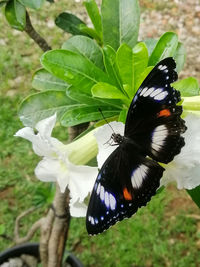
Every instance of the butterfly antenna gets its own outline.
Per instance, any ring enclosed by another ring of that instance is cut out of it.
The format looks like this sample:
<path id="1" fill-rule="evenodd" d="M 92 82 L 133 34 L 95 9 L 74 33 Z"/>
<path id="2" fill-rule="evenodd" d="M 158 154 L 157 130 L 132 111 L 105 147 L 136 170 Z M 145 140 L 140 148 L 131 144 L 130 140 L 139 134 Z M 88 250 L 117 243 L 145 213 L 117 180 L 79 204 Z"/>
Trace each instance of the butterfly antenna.
<path id="1" fill-rule="evenodd" d="M 101 114 L 103 118 L 112 130 L 114 134 L 116 132 L 114 130 L 105 117 L 101 109 L 99 107 L 98 109 Z"/>

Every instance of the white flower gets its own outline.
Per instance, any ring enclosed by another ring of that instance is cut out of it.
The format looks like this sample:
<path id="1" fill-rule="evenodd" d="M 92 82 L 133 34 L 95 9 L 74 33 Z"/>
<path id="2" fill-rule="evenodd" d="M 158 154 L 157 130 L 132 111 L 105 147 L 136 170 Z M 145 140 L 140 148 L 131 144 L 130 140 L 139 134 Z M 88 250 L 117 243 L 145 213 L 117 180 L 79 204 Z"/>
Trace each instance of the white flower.
<path id="1" fill-rule="evenodd" d="M 51 137 L 51 134 L 56 122 L 56 114 L 52 116 L 41 121 L 37 123 L 36 128 L 38 132 L 35 134 L 32 128 L 26 127 L 18 131 L 15 135 L 26 139 L 32 142 L 34 152 L 38 155 L 44 157 L 38 164 L 35 170 L 35 173 L 38 179 L 45 182 L 58 182 L 61 192 L 65 192 L 66 187 L 68 187 L 70 191 L 70 212 L 72 216 L 85 216 L 86 212 L 86 206 L 83 202 L 85 198 L 92 189 L 98 172 L 97 167 L 92 167 L 80 165 L 76 165 L 77 162 L 80 163 L 80 159 L 76 159 L 76 162 L 71 162 L 70 156 L 73 152 L 73 142 L 69 145 L 65 145 L 59 141 L 55 138 Z M 74 141 L 74 147 L 80 150 L 78 151 L 80 156 L 86 160 L 86 154 L 88 155 L 90 151 L 88 146 L 84 149 L 83 143 L 82 145 L 80 140 Z M 76 157 L 78 157 L 78 153 L 75 153 Z M 85 140 L 88 138 L 84 137 L 83 139 Z M 92 144 L 93 140 L 90 140 Z M 82 162 L 83 164 L 87 162 Z"/>
<path id="2" fill-rule="evenodd" d="M 187 130 L 183 135 L 185 139 L 185 145 L 182 149 L 180 154 L 176 155 L 173 161 L 163 167 L 166 169 L 163 176 L 161 179 L 161 185 L 165 185 L 176 180 L 178 189 L 183 189 L 181 188 L 190 189 L 197 187 L 200 183 L 200 117 L 193 114 L 189 114 L 185 119 L 187 128 Z M 108 143 L 113 132 L 110 127 L 111 126 L 115 133 L 124 134 L 124 124 L 120 122 L 111 122 L 110 125 L 105 125 L 101 127 L 95 132 L 95 136 L 97 140 L 99 151 L 97 158 L 99 169 L 108 157 L 118 146 L 110 146 Z"/>
<path id="3" fill-rule="evenodd" d="M 165 185 L 172 181 L 176 181 L 178 189 L 192 189 L 200 185 L 200 117 L 193 114 L 189 114 L 184 119 L 186 123 L 187 129 L 183 136 L 185 139 L 185 146 L 181 150 L 180 154 L 175 156 L 174 160 L 165 166 L 166 170 L 162 179 L 161 180 L 161 185 Z"/>

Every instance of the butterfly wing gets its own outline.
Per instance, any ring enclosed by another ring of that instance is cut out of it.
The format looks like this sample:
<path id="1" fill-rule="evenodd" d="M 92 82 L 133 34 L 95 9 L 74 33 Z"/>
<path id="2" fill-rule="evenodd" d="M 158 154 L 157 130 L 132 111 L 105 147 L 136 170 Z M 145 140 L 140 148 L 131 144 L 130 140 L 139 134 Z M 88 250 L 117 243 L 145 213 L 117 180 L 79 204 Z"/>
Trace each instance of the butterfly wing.
<path id="1" fill-rule="evenodd" d="M 141 156 L 134 145 L 125 142 L 117 148 L 109 157 L 105 162 L 100 171 L 96 180 L 89 204 L 86 219 L 86 226 L 88 233 L 92 235 L 100 233 L 107 229 L 118 221 L 120 221 L 125 218 L 131 217 L 137 210 L 139 208 L 146 205 L 153 195 L 155 195 L 156 191 L 159 186 L 159 182 L 164 170 L 159 164 L 154 161 Z"/>
<path id="2" fill-rule="evenodd" d="M 159 162 L 167 163 L 173 160 L 174 156 L 178 154 L 184 145 L 184 138 L 180 136 L 186 129 L 184 121 L 180 117 L 182 111 L 182 107 L 176 105 L 181 100 L 179 92 L 169 85 L 177 79 L 177 74 L 175 70 L 176 65 L 173 58 L 166 58 L 157 64 L 144 81 L 138 90 L 131 104 L 129 109 L 125 126 L 125 136 L 133 140 L 143 151 L 147 155 Z"/>

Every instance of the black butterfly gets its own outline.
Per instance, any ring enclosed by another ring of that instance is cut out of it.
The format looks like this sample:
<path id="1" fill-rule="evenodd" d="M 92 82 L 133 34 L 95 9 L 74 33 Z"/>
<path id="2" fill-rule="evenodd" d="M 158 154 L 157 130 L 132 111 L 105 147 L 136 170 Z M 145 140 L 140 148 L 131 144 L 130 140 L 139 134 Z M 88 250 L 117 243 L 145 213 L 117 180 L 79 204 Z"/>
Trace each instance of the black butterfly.
<path id="1" fill-rule="evenodd" d="M 180 118 L 182 111 L 182 107 L 175 105 L 181 101 L 180 92 L 169 85 L 177 79 L 176 64 L 173 58 L 166 58 L 158 63 L 148 75 L 138 90 L 129 108 L 125 126 L 124 136 L 117 134 L 112 134 L 111 138 L 119 145 L 104 163 L 97 177 L 91 196 L 88 208 L 86 220 L 86 226 L 88 233 L 92 235 L 100 233 L 116 223 L 127 217 L 131 217 L 140 207 L 145 206 L 155 193 L 160 184 L 160 178 L 162 177 L 164 169 L 158 162 L 167 163 L 173 160 L 174 156 L 180 153 L 181 148 L 184 146 L 184 138 L 180 135 L 186 131 L 185 121 Z"/>

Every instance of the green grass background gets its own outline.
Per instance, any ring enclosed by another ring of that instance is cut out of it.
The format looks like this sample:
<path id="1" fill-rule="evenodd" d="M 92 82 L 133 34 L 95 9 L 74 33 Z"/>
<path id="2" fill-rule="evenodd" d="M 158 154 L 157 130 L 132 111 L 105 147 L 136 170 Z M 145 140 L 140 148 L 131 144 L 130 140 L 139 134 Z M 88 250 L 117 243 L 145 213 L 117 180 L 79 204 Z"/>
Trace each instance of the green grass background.
<path id="1" fill-rule="evenodd" d="M 104 233 L 94 237 L 89 237 L 86 232 L 84 218 L 78 219 L 72 219 L 67 245 L 67 249 L 75 254 L 82 261 L 85 266 L 139 266 L 156 266 L 191 267 L 200 266 L 200 220 L 191 216 L 200 212 L 185 191 L 178 191 L 174 186 L 170 186 L 152 199 L 149 204 L 130 219 L 122 221 Z M 40 159 L 33 152 L 29 142 L 13 136 L 15 132 L 23 126 L 19 120 L 17 114 L 18 105 L 23 98 L 34 91 L 31 86 L 31 81 L 34 71 L 40 67 L 39 59 L 43 52 L 24 34 L 11 29 L 7 24 L 1 11 L 0 16 L 0 132 L 0 251 L 14 244 L 10 239 L 13 235 L 14 221 L 19 214 L 33 205 L 37 195 L 38 188 L 45 191 L 49 185 L 39 182 L 34 175 L 34 168 Z M 53 5 L 46 3 L 41 12 L 31 12 L 32 21 L 35 27 L 53 48 L 60 48 L 61 45 L 69 36 L 52 25 L 55 16 L 64 10 L 70 10 L 79 13 L 83 13 L 83 8 L 80 3 L 61 0 Z M 24 235 L 32 223 L 45 213 L 48 205 L 43 205 L 40 209 L 22 220 L 21 227 L 21 234 Z M 66 129 L 61 127 L 54 131 L 54 135 L 64 141 L 66 136 Z M 38 233 L 33 239 L 38 241 Z"/>

